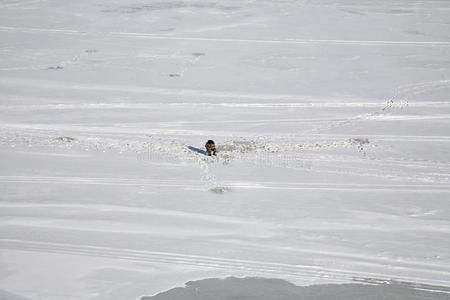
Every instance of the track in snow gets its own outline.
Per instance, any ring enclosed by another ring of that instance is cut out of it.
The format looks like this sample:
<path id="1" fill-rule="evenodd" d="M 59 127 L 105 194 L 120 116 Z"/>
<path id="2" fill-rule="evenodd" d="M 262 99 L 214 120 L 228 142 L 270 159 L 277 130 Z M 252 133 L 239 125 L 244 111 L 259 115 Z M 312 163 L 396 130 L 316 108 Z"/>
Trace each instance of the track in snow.
<path id="1" fill-rule="evenodd" d="M 300 265 L 250 260 L 234 259 L 196 255 L 191 255 L 178 253 L 147 251 L 105 247 L 82 245 L 28 241 L 7 239 L 0 239 L 0 247 L 4 249 L 10 249 L 24 251 L 38 252 L 111 258 L 134 262 L 147 263 L 151 264 L 156 263 L 195 266 L 196 268 L 217 269 L 235 272 L 243 272 L 247 274 L 270 276 L 281 276 L 286 277 L 292 280 L 306 280 L 312 278 L 326 279 L 338 282 L 347 282 L 353 280 L 361 280 L 361 278 L 379 278 L 384 277 L 383 274 L 360 272 L 354 272 L 342 269 L 336 269 L 317 266 Z M 447 271 L 430 270 L 426 269 L 418 269 L 416 271 L 429 273 L 439 277 L 439 274 L 448 275 Z M 410 274 L 414 274 L 414 268 L 407 267 L 395 266 L 397 270 L 407 270 Z M 440 287 L 436 286 L 436 291 L 445 292 L 450 292 L 450 288 L 444 286 Z M 405 277 L 403 278 L 396 278 L 396 280 L 404 280 L 413 282 L 419 278 Z M 429 284 L 446 284 L 437 280 Z"/>
<path id="2" fill-rule="evenodd" d="M 363 191 L 396 192 L 423 192 L 450 193 L 450 186 L 443 184 L 416 184 L 412 185 L 400 184 L 350 184 L 328 183 L 299 183 L 277 182 L 239 182 L 225 181 L 225 185 L 232 188 L 255 189 L 291 190 L 344 191 Z M 145 179 L 121 178 L 113 178 L 70 177 L 26 176 L 0 176 L 0 182 L 5 183 L 51 184 L 99 185 L 130 186 L 140 186 L 160 188 L 170 187 L 187 189 L 200 188 L 203 186 L 198 180 L 185 180 L 183 184 L 175 180 L 159 180 L 155 179 L 151 180 Z"/>

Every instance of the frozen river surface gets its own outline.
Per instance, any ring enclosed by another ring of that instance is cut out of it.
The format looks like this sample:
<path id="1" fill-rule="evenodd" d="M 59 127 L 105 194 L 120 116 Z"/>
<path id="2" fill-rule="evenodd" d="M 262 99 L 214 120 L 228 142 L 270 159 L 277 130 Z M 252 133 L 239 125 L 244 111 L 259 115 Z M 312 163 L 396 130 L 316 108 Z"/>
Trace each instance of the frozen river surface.
<path id="1" fill-rule="evenodd" d="M 0 0 L 0 298 L 42 300 L 71 299 L 96 300 L 124 300 L 150 296 L 201 278 L 262 277 L 284 280 L 296 285 L 402 282 L 400 289 L 433 290 L 437 300 L 448 295 L 450 276 L 450 1 L 362 0 L 274 1 L 118 0 L 108 1 Z M 208 158 L 189 150 L 189 146 L 201 148 L 208 139 L 214 139 L 219 149 L 218 157 Z M 297 291 L 295 286 L 276 281 Z"/>

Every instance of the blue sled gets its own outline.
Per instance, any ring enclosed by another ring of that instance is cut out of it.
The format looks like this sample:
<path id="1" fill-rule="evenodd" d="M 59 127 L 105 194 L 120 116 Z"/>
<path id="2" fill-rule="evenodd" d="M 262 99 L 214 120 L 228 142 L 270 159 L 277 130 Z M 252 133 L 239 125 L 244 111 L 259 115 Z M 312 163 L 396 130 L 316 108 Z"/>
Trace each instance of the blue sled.
<path id="1" fill-rule="evenodd" d="M 193 151 L 201 154 L 206 155 L 206 151 L 192 146 L 188 146 L 188 150 L 189 149 Z"/>
<path id="2" fill-rule="evenodd" d="M 207 155 L 206 151 L 192 146 L 188 146 L 187 148 L 192 151 L 196 152 L 200 154 Z M 216 153 L 220 152 L 216 150 Z"/>

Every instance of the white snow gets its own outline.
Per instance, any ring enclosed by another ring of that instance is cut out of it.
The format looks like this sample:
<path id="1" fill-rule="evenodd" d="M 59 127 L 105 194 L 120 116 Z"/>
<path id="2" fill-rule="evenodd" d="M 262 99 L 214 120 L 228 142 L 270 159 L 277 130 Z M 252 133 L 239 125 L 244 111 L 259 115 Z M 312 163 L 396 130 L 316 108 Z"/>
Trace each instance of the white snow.
<path id="1" fill-rule="evenodd" d="M 232 276 L 278 278 L 300 285 L 379 280 L 392 280 L 450 287 L 450 98 L 450 1 L 289 0 L 281 1 L 193 0 L 117 0 L 111 1 L 1 0 L 0 9 L 0 295 L 14 299 L 50 300 L 55 299 L 137 299 L 143 295 L 153 295 L 192 280 Z M 220 151 L 217 158 L 205 158 L 187 149 L 187 145 L 202 148 L 207 139 L 214 139 Z"/>

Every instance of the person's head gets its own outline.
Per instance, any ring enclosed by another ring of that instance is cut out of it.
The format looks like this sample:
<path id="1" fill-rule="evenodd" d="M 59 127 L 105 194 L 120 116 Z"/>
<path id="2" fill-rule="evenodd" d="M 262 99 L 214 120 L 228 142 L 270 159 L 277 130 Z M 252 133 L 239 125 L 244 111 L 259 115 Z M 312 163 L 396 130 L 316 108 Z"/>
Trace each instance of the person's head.
<path id="1" fill-rule="evenodd" d="M 212 140 L 208 140 L 207 144 L 214 144 L 214 141 Z"/>

